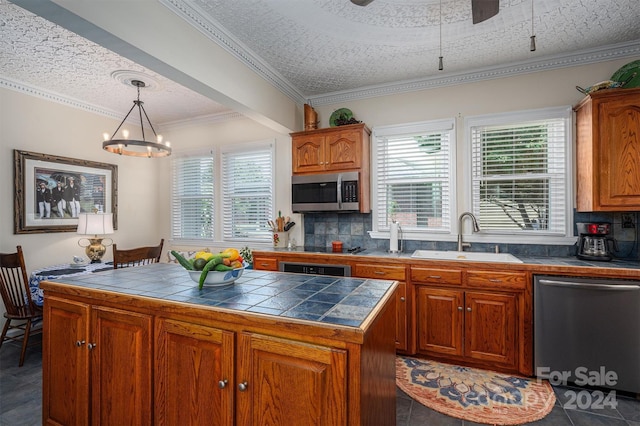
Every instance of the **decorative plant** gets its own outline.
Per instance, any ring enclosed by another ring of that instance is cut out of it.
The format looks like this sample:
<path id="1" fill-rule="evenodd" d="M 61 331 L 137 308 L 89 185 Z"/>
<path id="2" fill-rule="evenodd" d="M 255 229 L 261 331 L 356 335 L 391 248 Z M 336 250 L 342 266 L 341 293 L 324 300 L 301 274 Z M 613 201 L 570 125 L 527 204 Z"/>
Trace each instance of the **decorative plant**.
<path id="1" fill-rule="evenodd" d="M 250 265 L 250 267 L 253 263 L 252 250 L 247 246 L 244 247 L 240 249 L 240 254 L 246 263 Z"/>

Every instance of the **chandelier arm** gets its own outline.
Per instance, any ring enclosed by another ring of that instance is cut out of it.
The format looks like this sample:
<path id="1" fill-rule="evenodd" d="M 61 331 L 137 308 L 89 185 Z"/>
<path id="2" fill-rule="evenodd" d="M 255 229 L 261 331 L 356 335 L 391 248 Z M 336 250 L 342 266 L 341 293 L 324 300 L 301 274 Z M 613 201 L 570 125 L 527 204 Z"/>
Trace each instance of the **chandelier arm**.
<path id="1" fill-rule="evenodd" d="M 128 117 L 131 113 L 132 111 L 135 107 L 135 102 L 134 100 L 134 104 L 121 122 L 117 128 L 112 135 L 110 139 L 113 139 L 114 137 L 125 122 Z"/>
<path id="2" fill-rule="evenodd" d="M 141 102 L 141 104 L 140 107 L 145 116 L 150 127 L 157 139 L 157 134 L 148 116 L 144 107 Z"/>
<path id="3" fill-rule="evenodd" d="M 142 138 L 143 142 L 144 141 L 146 140 L 145 136 L 144 127 L 142 116 L 142 111 L 143 107 L 142 106 L 142 102 L 140 102 L 139 100 L 136 102 L 138 107 L 138 111 L 140 123 Z"/>

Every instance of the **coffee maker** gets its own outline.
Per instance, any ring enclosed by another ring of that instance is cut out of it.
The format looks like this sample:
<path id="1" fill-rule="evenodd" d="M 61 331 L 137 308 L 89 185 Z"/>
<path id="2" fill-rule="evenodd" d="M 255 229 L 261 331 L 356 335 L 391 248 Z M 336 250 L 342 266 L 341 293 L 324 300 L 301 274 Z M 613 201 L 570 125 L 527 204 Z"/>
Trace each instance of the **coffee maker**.
<path id="1" fill-rule="evenodd" d="M 603 222 L 595 223 L 576 223 L 579 235 L 577 255 L 578 259 L 601 261 L 610 261 L 612 258 L 608 245 L 611 223 Z"/>

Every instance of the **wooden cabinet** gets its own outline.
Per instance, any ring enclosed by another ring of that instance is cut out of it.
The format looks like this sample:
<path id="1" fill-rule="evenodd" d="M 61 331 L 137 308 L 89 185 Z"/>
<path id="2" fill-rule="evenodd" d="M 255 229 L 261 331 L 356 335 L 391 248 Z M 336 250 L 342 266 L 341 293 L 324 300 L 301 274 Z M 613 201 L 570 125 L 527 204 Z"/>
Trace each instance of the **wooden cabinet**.
<path id="1" fill-rule="evenodd" d="M 248 333 L 244 333 L 239 336 L 238 370 L 237 377 L 238 400 L 237 419 L 239 425 L 323 425 L 327 426 L 347 424 L 347 351 L 339 349 Z"/>
<path id="2" fill-rule="evenodd" d="M 253 265 L 254 269 L 259 270 L 278 271 L 278 259 L 273 257 L 266 257 L 259 255 L 254 255 L 253 260 Z"/>
<path id="3" fill-rule="evenodd" d="M 352 267 L 352 275 L 356 277 L 382 279 L 399 281 L 399 286 L 396 292 L 396 350 L 405 353 L 409 351 L 410 328 L 408 327 L 409 323 L 409 307 L 411 298 L 407 292 L 411 290 L 406 285 L 406 265 L 386 265 L 378 263 L 355 263 Z"/>
<path id="4" fill-rule="evenodd" d="M 156 424 L 163 425 L 198 424 L 233 425 L 234 417 L 234 356 L 235 334 L 229 331 L 195 323 L 163 318 L 156 320 L 156 345 L 155 400 Z M 184 409 L 184 403 L 189 403 L 189 409 Z"/>
<path id="5" fill-rule="evenodd" d="M 151 364 L 152 359 L 151 316 L 52 297 L 47 300 L 44 310 L 46 329 L 43 350 L 43 420 L 45 424 L 106 424 L 125 424 L 152 425 L 151 400 Z"/>
<path id="6" fill-rule="evenodd" d="M 354 124 L 310 131 L 292 133 L 292 170 L 294 174 L 342 171 L 354 171 L 366 167 L 368 172 L 369 162 L 369 144 L 370 130 L 363 124 Z"/>
<path id="7" fill-rule="evenodd" d="M 45 336 L 43 348 L 43 421 L 50 425 L 126 424 L 145 425 L 207 424 L 226 425 L 336 425 L 395 424 L 395 350 L 393 338 L 395 327 L 395 302 L 392 293 L 385 294 L 360 327 L 351 327 L 262 315 L 228 309 L 219 310 L 206 306 L 136 296 L 43 281 L 45 293 Z"/>
<path id="8" fill-rule="evenodd" d="M 520 305 L 523 301 L 527 274 L 512 272 L 445 270 L 415 267 L 411 271 L 411 278 L 416 287 L 416 321 L 417 351 L 429 355 L 443 357 L 456 361 L 467 361 L 478 364 L 511 370 L 530 369 L 531 366 L 519 365 L 520 335 L 524 340 L 525 320 L 524 314 L 520 312 Z M 443 277 L 453 278 L 449 284 Z"/>
<path id="9" fill-rule="evenodd" d="M 577 150 L 577 211 L 636 211 L 640 209 L 640 137 L 640 88 L 632 89 L 612 89 L 599 91 L 587 96 L 575 107 L 577 126 L 576 146 Z"/>

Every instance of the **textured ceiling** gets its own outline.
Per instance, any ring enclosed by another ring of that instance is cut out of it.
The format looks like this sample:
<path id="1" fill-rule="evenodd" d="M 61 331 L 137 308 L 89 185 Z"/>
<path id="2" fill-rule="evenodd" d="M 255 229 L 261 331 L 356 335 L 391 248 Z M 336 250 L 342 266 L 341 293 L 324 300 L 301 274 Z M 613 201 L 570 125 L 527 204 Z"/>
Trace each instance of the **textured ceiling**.
<path id="1" fill-rule="evenodd" d="M 458 74 L 489 73 L 496 68 L 538 61 L 534 68 L 539 69 L 553 57 L 555 66 L 565 57 L 581 53 L 588 58 L 590 49 L 626 46 L 632 46 L 631 52 L 640 52 L 640 0 L 534 0 L 532 13 L 532 0 L 500 0 L 500 14 L 482 23 L 471 24 L 471 0 L 391 0 L 376 0 L 364 8 L 345 0 L 157 0 L 204 33 L 216 32 L 209 39 L 219 41 L 257 72 L 266 75 L 298 102 L 338 93 L 354 93 L 368 89 L 418 81 L 439 79 Z M 140 76 L 150 87 L 142 90 L 141 97 L 153 122 L 166 123 L 201 116 L 223 115 L 229 112 L 227 108 L 162 76 L 4 0 L 0 0 L 0 79 L 5 87 L 13 85 L 45 92 L 50 96 L 120 118 L 127 111 L 136 95 L 135 89 L 125 83 Z M 532 33 L 532 15 L 538 50 L 529 52 L 529 38 Z M 437 71 L 441 39 L 445 70 Z"/>

